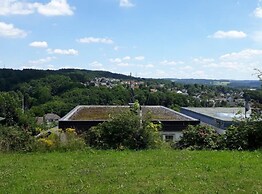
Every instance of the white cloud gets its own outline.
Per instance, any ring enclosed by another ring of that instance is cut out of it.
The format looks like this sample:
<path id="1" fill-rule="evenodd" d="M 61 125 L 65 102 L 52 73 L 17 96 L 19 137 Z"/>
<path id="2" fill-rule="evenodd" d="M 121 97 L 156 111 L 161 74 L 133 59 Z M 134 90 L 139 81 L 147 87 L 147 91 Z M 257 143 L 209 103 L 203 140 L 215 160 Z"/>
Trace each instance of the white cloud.
<path id="1" fill-rule="evenodd" d="M 74 14 L 73 9 L 67 2 L 67 0 L 52 0 L 49 3 L 45 4 L 38 4 L 37 9 L 38 13 L 47 16 L 57 16 L 68 15 L 72 15 Z"/>
<path id="2" fill-rule="evenodd" d="M 226 53 L 220 57 L 211 58 L 203 57 L 199 57 L 187 60 L 181 65 L 177 65 L 177 61 L 165 60 L 159 63 L 159 65 L 153 68 L 149 68 L 145 70 L 145 65 L 141 65 L 137 66 L 140 71 L 142 76 L 151 77 L 159 77 L 182 78 L 195 78 L 218 79 L 258 79 L 254 74 L 255 72 L 254 68 L 260 68 L 262 59 L 262 50 L 246 49 L 238 52 Z"/>
<path id="3" fill-rule="evenodd" d="M 130 56 L 127 56 L 123 57 L 123 60 L 131 60 L 131 57 Z"/>
<path id="4" fill-rule="evenodd" d="M 56 16 L 69 15 L 73 15 L 73 9 L 67 2 L 67 0 L 52 0 L 49 2 L 45 4 L 37 2 L 31 3 L 27 2 L 27 1 L 9 0 L 1 0 L 0 3 L 0 15 L 27 15 L 32 14 L 37 12 L 38 13 L 47 16 Z"/>
<path id="5" fill-rule="evenodd" d="M 211 58 L 207 58 L 199 57 L 198 58 L 194 58 L 193 61 L 194 63 L 201 64 L 205 64 L 214 62 L 215 60 Z"/>
<path id="6" fill-rule="evenodd" d="M 157 69 L 156 71 L 156 75 L 155 76 L 159 78 L 168 77 L 168 73 L 163 70 Z"/>
<path id="7" fill-rule="evenodd" d="M 257 68 L 261 67 L 262 55 L 262 50 L 248 49 L 247 49 L 237 52 L 228 53 L 223 55 L 218 58 L 214 59 L 206 59 L 201 57 L 193 60 L 194 63 L 199 64 L 198 69 L 199 70 L 205 72 L 206 76 L 211 78 L 222 79 L 222 78 L 229 79 L 247 79 L 247 77 L 249 77 L 248 79 L 254 79 L 254 77 L 252 78 L 252 77 L 254 73 L 254 69 Z M 192 73 L 191 75 L 197 78 L 197 74 Z M 201 74 L 198 75 L 201 76 Z"/>
<path id="8" fill-rule="evenodd" d="M 130 1 L 132 0 L 120 0 L 120 4 L 119 2 L 120 7 L 134 7 L 135 5 Z"/>
<path id="9" fill-rule="evenodd" d="M 262 7 L 258 7 L 253 11 L 255 12 L 253 12 L 256 17 L 261 18 L 262 18 Z"/>
<path id="10" fill-rule="evenodd" d="M 223 69 L 225 74 L 227 72 L 230 70 L 238 71 L 242 68 L 244 68 L 242 63 L 231 61 L 217 61 L 216 63 L 212 63 L 203 65 L 203 66 L 205 69 L 208 68 L 211 70 L 211 69 L 216 71 L 216 73 L 222 73 L 224 72 L 220 70 Z"/>
<path id="11" fill-rule="evenodd" d="M 134 60 L 141 61 L 142 61 L 146 58 L 143 56 L 138 56 L 134 58 L 136 59 Z"/>
<path id="12" fill-rule="evenodd" d="M 192 66 L 186 65 L 187 66 L 183 66 L 179 68 L 180 70 L 185 71 L 192 71 L 194 68 Z"/>
<path id="13" fill-rule="evenodd" d="M 66 66 L 61 66 L 56 69 L 81 69 L 79 70 L 83 69 L 83 68 L 79 66 L 69 65 L 64 65 Z"/>
<path id="14" fill-rule="evenodd" d="M 92 62 L 88 65 L 92 68 L 90 69 L 97 70 L 105 70 L 104 67 L 105 66 L 101 63 L 97 61 L 94 61 Z"/>
<path id="15" fill-rule="evenodd" d="M 193 72 L 192 71 L 191 76 L 196 78 L 200 77 L 203 78 L 208 77 L 210 76 L 206 75 L 205 71 L 201 70 L 198 70 Z"/>
<path id="16" fill-rule="evenodd" d="M 49 62 L 53 60 L 54 59 L 56 59 L 56 57 L 48 57 L 40 59 L 36 60 L 32 60 L 28 62 L 31 64 L 44 64 Z"/>
<path id="17" fill-rule="evenodd" d="M 211 58 L 207 58 L 199 57 L 198 58 L 194 58 L 193 60 L 193 64 L 194 63 L 197 65 L 201 65 L 206 68 L 214 68 L 220 66 L 216 63 L 215 59 Z"/>
<path id="18" fill-rule="evenodd" d="M 9 24 L 2 22 L 0 22 L 0 36 L 4 37 L 15 38 L 23 38 L 27 36 L 27 34 L 24 30 L 14 27 L 14 25 L 13 24 Z"/>
<path id="19" fill-rule="evenodd" d="M 51 70 L 55 70 L 54 65 L 50 64 L 46 65 L 46 63 L 44 66 L 34 65 L 24 65 L 19 68 L 22 69 L 37 69 L 41 70 L 46 69 Z"/>
<path id="20" fill-rule="evenodd" d="M 113 49 L 116 51 L 118 51 L 120 48 L 117 46 L 116 45 Z"/>
<path id="21" fill-rule="evenodd" d="M 243 50 L 239 52 L 235 52 L 226 54 L 221 56 L 220 59 L 223 60 L 236 60 L 251 59 L 255 57 L 260 56 L 261 58 L 262 54 L 262 50 L 248 49 L 244 50 Z"/>
<path id="22" fill-rule="evenodd" d="M 247 37 L 247 36 L 244 32 L 240 31 L 230 30 L 232 31 L 218 31 L 213 34 L 214 35 L 208 36 L 209 38 L 224 39 L 241 39 Z"/>
<path id="23" fill-rule="evenodd" d="M 126 61 L 131 60 L 131 57 L 130 56 L 126 56 L 122 58 L 112 58 L 108 60 L 112 63 L 122 63 L 122 61 Z"/>
<path id="24" fill-rule="evenodd" d="M 35 9 L 37 4 L 34 3 L 20 2 L 16 0 L 1 0 L 0 3 L 0 15 L 26 15 L 34 13 Z"/>
<path id="25" fill-rule="evenodd" d="M 78 39 L 77 41 L 81 43 L 89 43 L 87 44 L 92 43 L 99 43 L 108 44 L 112 44 L 114 43 L 112 39 L 106 38 L 100 38 L 90 37 L 86 37 L 84 38 Z"/>
<path id="26" fill-rule="evenodd" d="M 253 32 L 250 36 L 251 37 L 253 41 L 261 43 L 262 41 L 262 31 L 257 31 Z"/>
<path id="27" fill-rule="evenodd" d="M 242 64 L 237 62 L 231 61 L 223 61 L 219 63 L 219 68 L 228 69 L 238 70 L 243 69 Z"/>
<path id="28" fill-rule="evenodd" d="M 69 49 L 65 50 L 61 49 L 47 49 L 47 50 L 49 54 L 53 54 L 68 55 L 78 55 L 79 52 L 77 50 L 73 49 Z"/>
<path id="29" fill-rule="evenodd" d="M 43 48 L 47 48 L 48 47 L 48 43 L 44 41 L 35 41 L 31 43 L 28 45 L 32 47 Z"/>
<path id="30" fill-rule="evenodd" d="M 156 67 L 152 64 L 148 64 L 143 67 L 147 68 L 152 68 Z"/>
<path id="31" fill-rule="evenodd" d="M 103 67 L 103 64 L 102 64 L 97 61 L 95 61 L 89 64 L 91 67 L 99 68 Z"/>
<path id="32" fill-rule="evenodd" d="M 214 62 L 212 63 L 203 64 L 203 67 L 208 68 L 215 68 L 220 67 L 220 64 Z"/>
<path id="33" fill-rule="evenodd" d="M 184 62 L 182 61 L 176 61 L 172 60 L 174 61 L 170 60 L 172 61 L 166 60 L 162 61 L 161 60 L 160 64 L 163 65 L 175 66 L 176 65 L 184 64 Z"/>
<path id="34" fill-rule="evenodd" d="M 113 58 L 115 59 L 110 59 L 108 60 L 112 63 L 121 63 L 122 61 L 123 60 L 119 58 Z"/>
<path id="35" fill-rule="evenodd" d="M 150 63 L 148 64 L 140 64 L 136 65 L 137 67 L 142 68 L 154 68 L 155 66 L 156 65 Z"/>
<path id="36" fill-rule="evenodd" d="M 36 60 L 32 60 L 27 63 L 29 64 L 25 64 L 20 67 L 20 69 L 38 69 L 42 70 L 45 69 L 54 70 L 56 69 L 54 65 L 48 63 L 54 59 L 56 58 L 54 57 L 47 57 L 45 58 L 44 58 Z"/>
<path id="37" fill-rule="evenodd" d="M 118 63 L 117 66 L 123 67 L 127 67 L 131 65 L 128 63 Z"/>
<path id="38" fill-rule="evenodd" d="M 142 72 L 138 72 L 137 76 L 140 77 L 144 78 L 148 77 L 146 78 L 151 77 L 151 78 L 156 76 L 152 76 L 155 74 L 150 71 L 144 71 Z"/>

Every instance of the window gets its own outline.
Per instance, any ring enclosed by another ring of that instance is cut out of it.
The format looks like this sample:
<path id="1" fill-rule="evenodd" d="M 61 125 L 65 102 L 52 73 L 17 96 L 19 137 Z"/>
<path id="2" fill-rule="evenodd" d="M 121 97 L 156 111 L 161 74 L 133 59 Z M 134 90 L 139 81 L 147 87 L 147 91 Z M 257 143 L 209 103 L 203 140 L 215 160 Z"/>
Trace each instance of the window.
<path id="1" fill-rule="evenodd" d="M 170 142 L 174 141 L 173 140 L 173 135 L 165 135 L 165 141 Z"/>

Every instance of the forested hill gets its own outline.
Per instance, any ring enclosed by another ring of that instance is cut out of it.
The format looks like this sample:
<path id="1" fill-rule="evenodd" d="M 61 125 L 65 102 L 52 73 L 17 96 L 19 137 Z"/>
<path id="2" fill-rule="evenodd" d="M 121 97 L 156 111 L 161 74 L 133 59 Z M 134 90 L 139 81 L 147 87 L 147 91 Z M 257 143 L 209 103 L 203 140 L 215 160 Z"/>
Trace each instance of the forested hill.
<path id="1" fill-rule="evenodd" d="M 70 77 L 72 81 L 83 82 L 83 83 L 96 77 L 104 77 L 118 79 L 127 80 L 125 79 L 130 79 L 130 77 L 122 74 L 113 73 L 106 71 L 95 71 L 87 70 L 71 69 L 49 70 L 45 70 L 25 69 L 21 70 L 5 69 L 0 69 L 0 91 L 7 91 L 11 90 L 15 88 L 17 84 L 20 84 L 25 82 L 29 82 L 32 80 L 43 78 L 50 75 L 62 75 Z"/>

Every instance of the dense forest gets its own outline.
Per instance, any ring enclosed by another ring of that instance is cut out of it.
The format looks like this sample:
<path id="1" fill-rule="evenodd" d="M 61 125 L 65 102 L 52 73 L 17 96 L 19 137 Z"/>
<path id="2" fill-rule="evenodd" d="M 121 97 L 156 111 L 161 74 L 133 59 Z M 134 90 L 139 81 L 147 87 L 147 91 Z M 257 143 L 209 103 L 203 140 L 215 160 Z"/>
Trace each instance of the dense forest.
<path id="1" fill-rule="evenodd" d="M 50 70 L 45 70 L 25 69 L 21 70 L 5 69 L 0 69 L 0 91 L 9 91 L 13 89 L 15 89 L 18 84 L 26 82 L 30 82 L 31 80 L 35 80 L 46 77 L 49 75 L 63 75 L 69 77 L 72 81 L 81 82 L 85 82 L 96 77 L 107 77 L 121 79 L 129 79 L 129 76 L 109 72 L 105 71 L 94 71 L 88 70 L 70 69 Z"/>

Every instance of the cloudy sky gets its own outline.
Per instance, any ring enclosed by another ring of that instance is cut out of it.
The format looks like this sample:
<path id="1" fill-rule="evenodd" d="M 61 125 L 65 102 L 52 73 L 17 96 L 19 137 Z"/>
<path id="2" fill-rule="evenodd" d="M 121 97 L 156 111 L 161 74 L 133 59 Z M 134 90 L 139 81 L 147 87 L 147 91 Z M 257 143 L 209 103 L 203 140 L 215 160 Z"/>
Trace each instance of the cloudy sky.
<path id="1" fill-rule="evenodd" d="M 262 69 L 262 1 L 257 0 L 118 0 L 0 0 L 0 68 L 8 68 L 21 69 L 25 68 L 46 69 L 75 68 L 98 70 L 104 70 L 142 77 L 165 78 L 200 78 L 223 79 L 257 79 L 255 68 Z"/>

